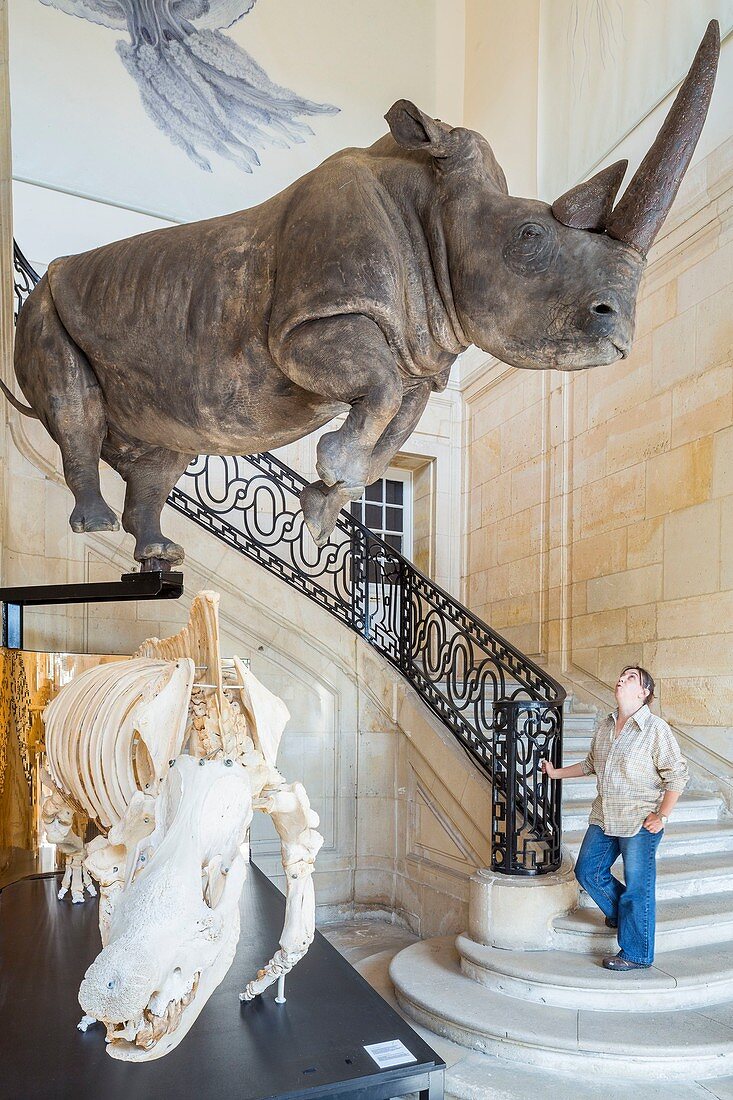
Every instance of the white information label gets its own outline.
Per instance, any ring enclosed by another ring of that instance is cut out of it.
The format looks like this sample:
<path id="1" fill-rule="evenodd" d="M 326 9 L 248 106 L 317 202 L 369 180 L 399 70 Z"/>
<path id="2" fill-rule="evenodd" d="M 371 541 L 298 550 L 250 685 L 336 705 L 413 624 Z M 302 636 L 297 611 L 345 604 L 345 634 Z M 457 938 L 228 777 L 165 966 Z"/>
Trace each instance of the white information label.
<path id="1" fill-rule="evenodd" d="M 363 1047 L 380 1068 L 387 1068 L 418 1061 L 400 1040 L 393 1040 Z"/>

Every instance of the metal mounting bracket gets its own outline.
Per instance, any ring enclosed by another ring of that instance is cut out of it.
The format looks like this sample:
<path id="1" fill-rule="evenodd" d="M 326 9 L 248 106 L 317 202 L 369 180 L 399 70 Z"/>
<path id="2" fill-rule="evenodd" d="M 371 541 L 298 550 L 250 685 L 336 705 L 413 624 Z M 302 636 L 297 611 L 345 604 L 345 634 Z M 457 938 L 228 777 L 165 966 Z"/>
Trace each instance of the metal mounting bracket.
<path id="1" fill-rule="evenodd" d="M 29 606 L 107 602 L 121 602 L 160 599 L 179 599 L 184 591 L 182 572 L 151 570 L 144 572 L 124 574 L 118 582 L 95 582 L 75 584 L 59 584 L 0 588 L 0 601 L 2 605 L 2 646 L 14 649 L 23 648 L 23 608 Z"/>

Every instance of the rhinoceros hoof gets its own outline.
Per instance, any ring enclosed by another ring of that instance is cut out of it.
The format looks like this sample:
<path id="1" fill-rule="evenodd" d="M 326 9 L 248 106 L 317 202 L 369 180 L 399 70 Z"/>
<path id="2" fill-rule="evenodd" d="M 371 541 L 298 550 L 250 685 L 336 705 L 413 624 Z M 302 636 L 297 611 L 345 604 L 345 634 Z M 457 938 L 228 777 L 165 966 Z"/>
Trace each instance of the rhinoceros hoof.
<path id="1" fill-rule="evenodd" d="M 146 544 L 140 548 L 136 547 L 134 555 L 136 561 L 144 562 L 149 559 L 159 559 L 171 565 L 178 565 L 184 560 L 185 552 L 181 546 L 169 540 L 165 540 Z"/>
<path id="2" fill-rule="evenodd" d="M 84 505 L 78 505 L 73 509 L 69 521 L 71 529 L 76 533 L 86 533 L 119 530 L 119 521 L 115 513 L 101 500 L 98 504 Z"/>
<path id="3" fill-rule="evenodd" d="M 335 524 L 339 509 L 338 505 L 334 510 L 332 495 L 320 488 L 318 482 L 307 486 L 301 491 L 300 501 L 306 525 L 316 544 L 320 547 L 326 544 Z"/>

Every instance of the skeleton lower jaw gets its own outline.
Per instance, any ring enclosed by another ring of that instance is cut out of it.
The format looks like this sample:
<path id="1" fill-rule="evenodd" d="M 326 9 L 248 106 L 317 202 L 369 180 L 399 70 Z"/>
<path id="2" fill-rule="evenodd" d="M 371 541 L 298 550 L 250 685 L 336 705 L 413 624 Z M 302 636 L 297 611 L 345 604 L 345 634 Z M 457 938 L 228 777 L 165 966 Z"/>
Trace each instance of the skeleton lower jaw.
<path id="1" fill-rule="evenodd" d="M 184 1011 L 195 997 L 201 973 L 197 971 L 190 989 L 180 998 L 169 1002 L 165 1011 L 160 1015 L 155 1014 L 149 1006 L 144 1009 L 142 1015 L 135 1020 L 131 1020 L 120 1023 L 108 1023 L 106 1041 L 111 1044 L 132 1044 L 144 1050 L 151 1050 L 164 1035 L 173 1033 L 178 1028 Z"/>

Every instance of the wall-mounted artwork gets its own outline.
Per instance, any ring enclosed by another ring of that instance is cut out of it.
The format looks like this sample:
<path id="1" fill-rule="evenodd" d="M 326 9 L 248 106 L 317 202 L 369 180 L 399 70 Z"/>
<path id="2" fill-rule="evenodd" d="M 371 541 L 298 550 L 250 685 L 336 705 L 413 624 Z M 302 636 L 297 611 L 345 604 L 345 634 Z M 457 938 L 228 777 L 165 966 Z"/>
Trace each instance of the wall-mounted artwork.
<path id="1" fill-rule="evenodd" d="M 200 168 L 211 171 L 208 153 L 217 153 L 250 174 L 260 161 L 257 150 L 270 146 L 287 148 L 294 143 L 301 143 L 313 132 L 305 117 L 338 112 L 339 107 L 313 102 L 273 82 L 250 54 L 222 32 L 251 12 L 257 0 L 60 0 L 40 0 L 45 5 L 108 28 L 126 32 L 130 39 L 119 39 L 116 50 L 130 76 L 136 81 L 144 108 L 156 126 Z"/>

